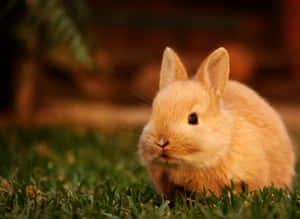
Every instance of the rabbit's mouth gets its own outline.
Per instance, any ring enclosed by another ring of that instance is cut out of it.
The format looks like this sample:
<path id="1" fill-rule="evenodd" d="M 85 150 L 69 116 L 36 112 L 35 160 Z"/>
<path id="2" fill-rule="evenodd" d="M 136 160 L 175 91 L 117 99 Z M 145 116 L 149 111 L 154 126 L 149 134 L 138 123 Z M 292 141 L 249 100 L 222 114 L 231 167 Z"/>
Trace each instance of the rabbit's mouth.
<path id="1" fill-rule="evenodd" d="M 162 153 L 160 157 L 162 157 L 160 158 L 167 161 L 171 159 L 173 158 L 171 157 L 165 153 Z"/>
<path id="2" fill-rule="evenodd" d="M 154 162 L 161 165 L 177 165 L 181 162 L 180 161 L 178 158 L 171 156 L 165 152 L 163 150 L 162 153 L 156 158 Z"/>

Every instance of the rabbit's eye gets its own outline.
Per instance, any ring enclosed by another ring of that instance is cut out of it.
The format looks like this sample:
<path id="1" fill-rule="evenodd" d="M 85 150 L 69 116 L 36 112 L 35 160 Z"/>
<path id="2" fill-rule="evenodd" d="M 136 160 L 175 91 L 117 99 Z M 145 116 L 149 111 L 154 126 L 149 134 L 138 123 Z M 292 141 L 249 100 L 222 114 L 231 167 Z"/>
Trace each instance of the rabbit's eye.
<path id="1" fill-rule="evenodd" d="M 193 125 L 198 124 L 198 120 L 197 115 L 196 113 L 193 113 L 189 115 L 188 119 L 188 123 Z"/>

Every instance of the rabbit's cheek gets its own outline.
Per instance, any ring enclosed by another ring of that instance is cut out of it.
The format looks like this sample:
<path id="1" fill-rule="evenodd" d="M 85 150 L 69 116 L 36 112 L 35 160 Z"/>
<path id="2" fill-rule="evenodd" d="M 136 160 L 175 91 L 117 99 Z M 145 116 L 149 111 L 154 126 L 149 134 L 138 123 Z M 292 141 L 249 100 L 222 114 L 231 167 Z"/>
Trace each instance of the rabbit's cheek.
<path id="1" fill-rule="evenodd" d="M 140 149 L 139 151 L 140 159 L 142 164 L 145 165 L 152 163 L 155 159 L 157 159 L 158 156 L 159 155 L 154 152 L 150 150 L 148 150 Z"/>
<path id="2" fill-rule="evenodd" d="M 160 155 L 160 149 L 158 148 L 152 143 L 146 139 L 142 139 L 139 144 L 139 155 L 142 163 L 145 164 L 150 163 Z"/>
<path id="3" fill-rule="evenodd" d="M 156 157 L 160 155 L 161 151 L 161 150 L 154 145 L 146 145 L 144 148 L 145 153 L 149 154 L 148 155 L 152 157 Z"/>

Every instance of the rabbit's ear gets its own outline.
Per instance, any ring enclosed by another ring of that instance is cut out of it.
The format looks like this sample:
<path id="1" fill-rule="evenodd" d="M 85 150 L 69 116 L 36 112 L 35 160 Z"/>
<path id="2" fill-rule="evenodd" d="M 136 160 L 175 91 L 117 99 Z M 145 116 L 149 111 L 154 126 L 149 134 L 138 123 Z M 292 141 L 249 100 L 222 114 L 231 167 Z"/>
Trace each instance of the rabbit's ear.
<path id="1" fill-rule="evenodd" d="M 162 61 L 161 67 L 160 76 L 159 88 L 161 89 L 166 86 L 170 83 L 176 80 L 184 80 L 188 79 L 188 76 L 184 66 L 178 56 L 171 48 L 167 47 L 164 51 Z"/>
<path id="2" fill-rule="evenodd" d="M 194 79 L 202 81 L 205 85 L 213 89 L 217 97 L 223 96 L 222 95 L 225 89 L 226 84 L 229 78 L 229 55 L 226 49 L 222 47 L 220 47 L 210 54 L 203 62 L 197 72 Z"/>

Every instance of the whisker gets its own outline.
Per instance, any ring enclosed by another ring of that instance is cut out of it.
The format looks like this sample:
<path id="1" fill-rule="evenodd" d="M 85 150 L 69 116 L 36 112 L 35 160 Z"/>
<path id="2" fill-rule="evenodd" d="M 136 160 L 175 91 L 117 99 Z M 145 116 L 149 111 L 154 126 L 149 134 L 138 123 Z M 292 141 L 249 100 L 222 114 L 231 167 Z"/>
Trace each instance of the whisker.
<path id="1" fill-rule="evenodd" d="M 129 93 L 132 98 L 136 98 L 135 99 L 138 103 L 142 105 L 151 106 L 152 104 L 152 98 L 147 97 L 144 95 L 139 94 L 134 91 L 130 89 L 128 89 Z"/>

